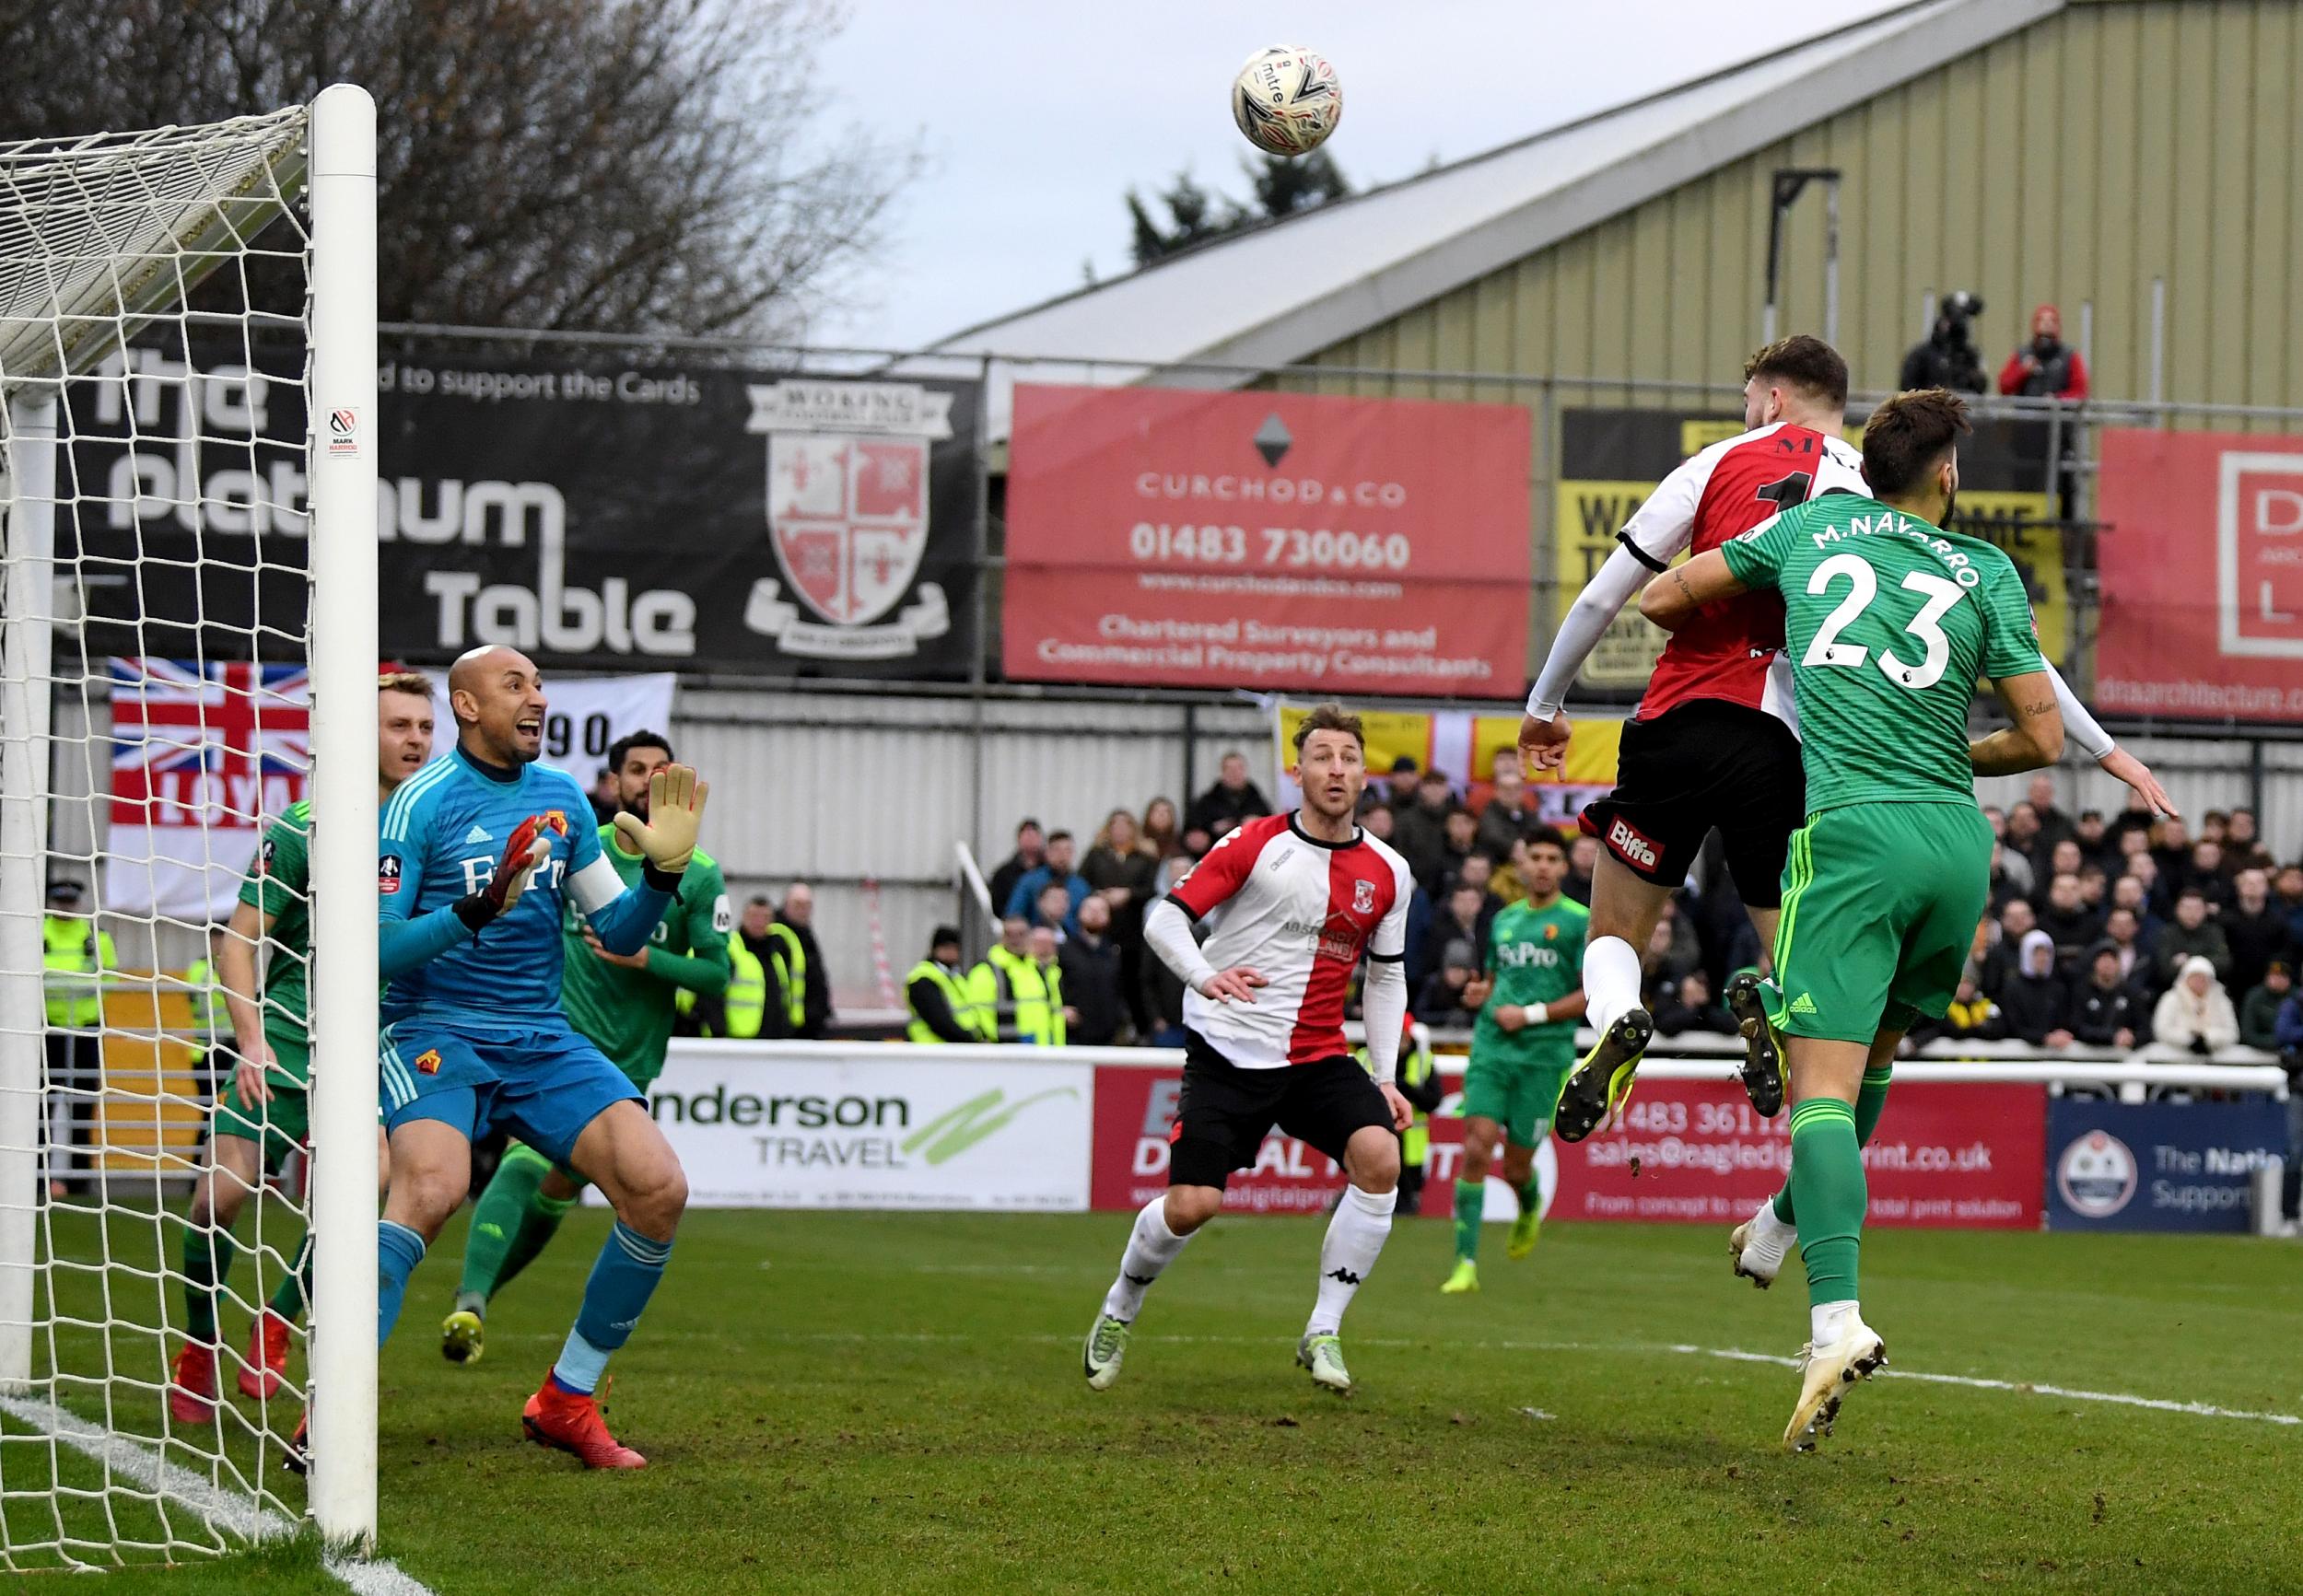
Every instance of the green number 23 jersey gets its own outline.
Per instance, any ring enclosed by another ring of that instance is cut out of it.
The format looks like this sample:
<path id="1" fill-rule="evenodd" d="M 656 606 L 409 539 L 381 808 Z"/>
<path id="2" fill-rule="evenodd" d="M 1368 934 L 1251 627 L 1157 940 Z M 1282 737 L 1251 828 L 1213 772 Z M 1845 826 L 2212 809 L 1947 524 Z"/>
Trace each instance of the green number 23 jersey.
<path id="1" fill-rule="evenodd" d="M 1786 654 L 1792 664 L 1809 812 L 1861 802 L 1974 800 L 1967 716 L 1978 676 L 1998 680 L 2045 670 L 2027 593 L 2008 556 L 1987 542 L 1943 530 L 1853 494 L 1831 494 L 1794 507 L 1721 547 L 1731 572 L 1749 588 L 1779 589 L 1786 611 Z"/>

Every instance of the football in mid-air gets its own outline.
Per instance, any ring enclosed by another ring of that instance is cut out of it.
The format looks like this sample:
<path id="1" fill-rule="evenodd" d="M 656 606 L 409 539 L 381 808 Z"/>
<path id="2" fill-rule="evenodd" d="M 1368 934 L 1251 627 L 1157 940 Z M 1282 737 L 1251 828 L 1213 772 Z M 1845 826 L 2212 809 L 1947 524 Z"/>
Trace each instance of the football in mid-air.
<path id="1" fill-rule="evenodd" d="M 1260 150 L 1280 157 L 1301 157 L 1320 146 L 1333 132 L 1340 117 L 1342 96 L 1336 70 L 1323 55 L 1305 48 L 1280 46 L 1258 51 L 1245 63 L 1233 82 L 1232 103 L 1235 121 L 1245 136 Z"/>

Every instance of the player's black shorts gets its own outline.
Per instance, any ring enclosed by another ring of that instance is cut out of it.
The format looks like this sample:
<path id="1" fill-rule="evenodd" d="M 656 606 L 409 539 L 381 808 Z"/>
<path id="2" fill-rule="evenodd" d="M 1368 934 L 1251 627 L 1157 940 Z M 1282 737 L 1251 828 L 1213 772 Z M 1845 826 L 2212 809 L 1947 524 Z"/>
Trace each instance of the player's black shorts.
<path id="1" fill-rule="evenodd" d="M 1177 1113 L 1171 1133 L 1170 1184 L 1224 1187 L 1231 1171 L 1253 1166 L 1263 1140 L 1274 1125 L 1340 1163 L 1351 1136 L 1366 1125 L 1393 1129 L 1391 1110 L 1365 1068 L 1343 1054 L 1307 1064 L 1249 1070 L 1229 1063 L 1198 1032 L 1186 1030 L 1187 1060 Z"/>
<path id="2" fill-rule="evenodd" d="M 1621 734 L 1618 785 L 1608 796 L 1584 808 L 1579 824 L 1620 862 L 1649 883 L 1678 887 L 1713 826 L 1721 833 L 1726 864 L 1747 907 L 1778 908 L 1789 836 L 1805 821 L 1805 785 L 1798 741 L 1783 721 L 1764 711 L 1719 700 L 1699 699 L 1678 705 L 1654 719 L 1626 722 Z"/>

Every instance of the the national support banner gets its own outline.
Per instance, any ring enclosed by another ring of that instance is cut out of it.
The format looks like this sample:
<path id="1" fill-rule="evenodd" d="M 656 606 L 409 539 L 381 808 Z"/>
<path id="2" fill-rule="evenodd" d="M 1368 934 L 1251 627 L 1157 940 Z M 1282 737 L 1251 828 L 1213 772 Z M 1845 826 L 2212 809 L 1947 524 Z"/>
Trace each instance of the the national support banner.
<path id="1" fill-rule="evenodd" d="M 2054 1101 L 2048 1121 L 2048 1227 L 2052 1229 L 2248 1231 L 2250 1228 L 2252 1186 L 2258 1171 L 2282 1159 L 2287 1150 L 2285 1106 L 2265 1097 L 2232 1101 L 2124 1104 L 2064 1097 Z"/>
<path id="2" fill-rule="evenodd" d="M 111 751 L 104 909 L 116 914 L 158 914 L 195 924 L 228 914 L 264 826 L 305 796 L 310 768 L 309 674 L 303 666 L 189 661 L 128 657 L 109 660 Z M 588 791 L 615 739 L 643 728 L 669 733 L 675 676 L 659 672 L 636 678 L 550 679 L 543 761 L 570 773 Z M 447 752 L 456 738 L 442 673 L 434 672 L 435 754 Z"/>
<path id="3" fill-rule="evenodd" d="M 1515 762 L 1522 716 L 1444 712 L 1361 711 L 1370 786 L 1378 787 L 1399 757 L 1414 758 L 1420 771 L 1438 770 L 1450 778 L 1454 792 L 1477 810 L 1492 793 L 1492 775 L 1498 757 L 1508 752 Z M 1587 804 L 1608 792 L 1615 786 L 1622 720 L 1616 717 L 1596 716 L 1576 719 L 1562 770 L 1527 784 L 1527 792 L 1543 820 L 1563 826 L 1573 822 Z M 1279 806 L 1283 811 L 1302 802 L 1293 737 L 1312 707 L 1300 701 L 1280 701 L 1274 707 L 1274 752 Z"/>
<path id="4" fill-rule="evenodd" d="M 380 362 L 377 414 L 332 416 L 329 447 L 377 450 L 381 647 L 394 657 L 438 663 L 478 644 L 509 643 L 551 668 L 701 669 L 789 675 L 968 676 L 976 653 L 980 387 L 978 383 L 624 363 L 591 353 L 503 358 L 450 346 L 406 346 Z M 135 569 L 135 579 L 89 588 L 88 630 L 90 650 L 170 649 L 213 658 L 297 656 L 305 629 L 306 468 L 300 353 L 251 368 L 240 345 L 195 353 L 137 350 L 79 383 L 70 471 L 82 487 L 58 552 Z"/>
<path id="5" fill-rule="evenodd" d="M 2303 715 L 2303 437 L 2114 429 L 2100 433 L 2097 514 L 2105 526 L 2098 542 L 2101 615 L 2094 705 L 2106 712 L 2179 718 L 2293 721 Z"/>
<path id="6" fill-rule="evenodd" d="M 1002 665 L 1009 679 L 1187 687 L 1314 690 L 1325 693 L 1509 698 L 1524 688 L 1530 566 L 1530 416 L 1523 406 L 1247 392 L 1017 385 L 1007 491 Z"/>
<path id="7" fill-rule="evenodd" d="M 1736 1082 L 1643 1079 L 1621 1126 L 1577 1144 L 1551 1143 L 1538 1157 L 1547 1177 L 1548 1214 L 1558 1218 L 1740 1223 L 1782 1185 L 1789 1164 L 1788 1117 L 1759 1120 Z M 1877 1133 L 1865 1153 L 1872 1223 L 1936 1228 L 2038 1228 L 2041 1217 L 2047 1094 L 2039 1085 L 1929 1084 L 1922 1066 L 1897 1082 Z M 1106 1066 L 1096 1069 L 1092 1206 L 1099 1210 L 1138 1207 L 1165 1188 L 1181 1071 Z M 1243 1212 L 1317 1212 L 1346 1183 L 1342 1170 L 1323 1153 L 1275 1130 L 1263 1142 L 1253 1168 L 1234 1174 L 1226 1188 L 1225 1207 Z M 1420 1212 L 1433 1217 L 1450 1213 L 1462 1147 L 1460 1058 L 1442 1060 L 1446 1093 L 1430 1125 L 1430 1149 Z M 1490 1217 L 1509 1217 L 1509 1194 L 1495 1188 Z"/>
<path id="8" fill-rule="evenodd" d="M 742 1043 L 673 1040 L 664 1073 L 649 1089 L 649 1109 L 680 1159 L 695 1206 L 878 1208 L 1080 1211 L 1088 1205 L 1092 1066 L 973 1060 L 864 1043 L 825 1043 L 797 1057 L 793 1044 L 778 1044 L 773 1055 L 749 1050 Z"/>
<path id="9" fill-rule="evenodd" d="M 1736 417 L 1670 410 L 1578 408 L 1561 411 L 1561 477 L 1553 507 L 1555 627 L 1618 545 L 1617 535 L 1664 477 L 1692 454 L 1747 430 Z M 1986 419 L 1961 444 L 1957 529 L 1985 538 L 2007 553 L 2024 579 L 2039 624 L 2042 647 L 2052 660 L 2065 657 L 2069 614 L 2061 530 L 2042 523 L 2056 514 L 2052 496 L 2047 492 L 2049 432 L 2045 422 Z M 1665 642 L 1665 635 L 1639 615 L 1633 603 L 1607 629 L 1582 672 L 1581 681 L 1591 687 L 1633 689 L 1644 686 Z M 1848 437 L 1860 445 L 1861 421 L 1851 416 Z"/>

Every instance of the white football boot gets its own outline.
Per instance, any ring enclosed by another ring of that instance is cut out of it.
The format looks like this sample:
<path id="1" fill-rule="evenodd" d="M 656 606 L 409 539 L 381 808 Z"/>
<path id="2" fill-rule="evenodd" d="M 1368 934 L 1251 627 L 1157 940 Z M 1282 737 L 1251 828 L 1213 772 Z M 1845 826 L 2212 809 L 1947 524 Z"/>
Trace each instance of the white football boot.
<path id="1" fill-rule="evenodd" d="M 1764 1200 L 1751 1219 L 1735 1228 L 1730 1236 L 1730 1255 L 1735 1276 L 1750 1279 L 1757 1288 L 1765 1289 L 1771 1286 L 1797 1238 L 1796 1228 L 1775 1217 L 1771 1198 Z"/>
<path id="2" fill-rule="evenodd" d="M 1882 1338 L 1861 1321 L 1859 1313 L 1850 1312 L 1841 1322 L 1839 1336 L 1826 1346 L 1803 1346 L 1802 1393 L 1783 1436 L 1786 1448 L 1794 1452 L 1814 1450 L 1819 1439 L 1830 1435 L 1844 1395 L 1888 1362 Z"/>

